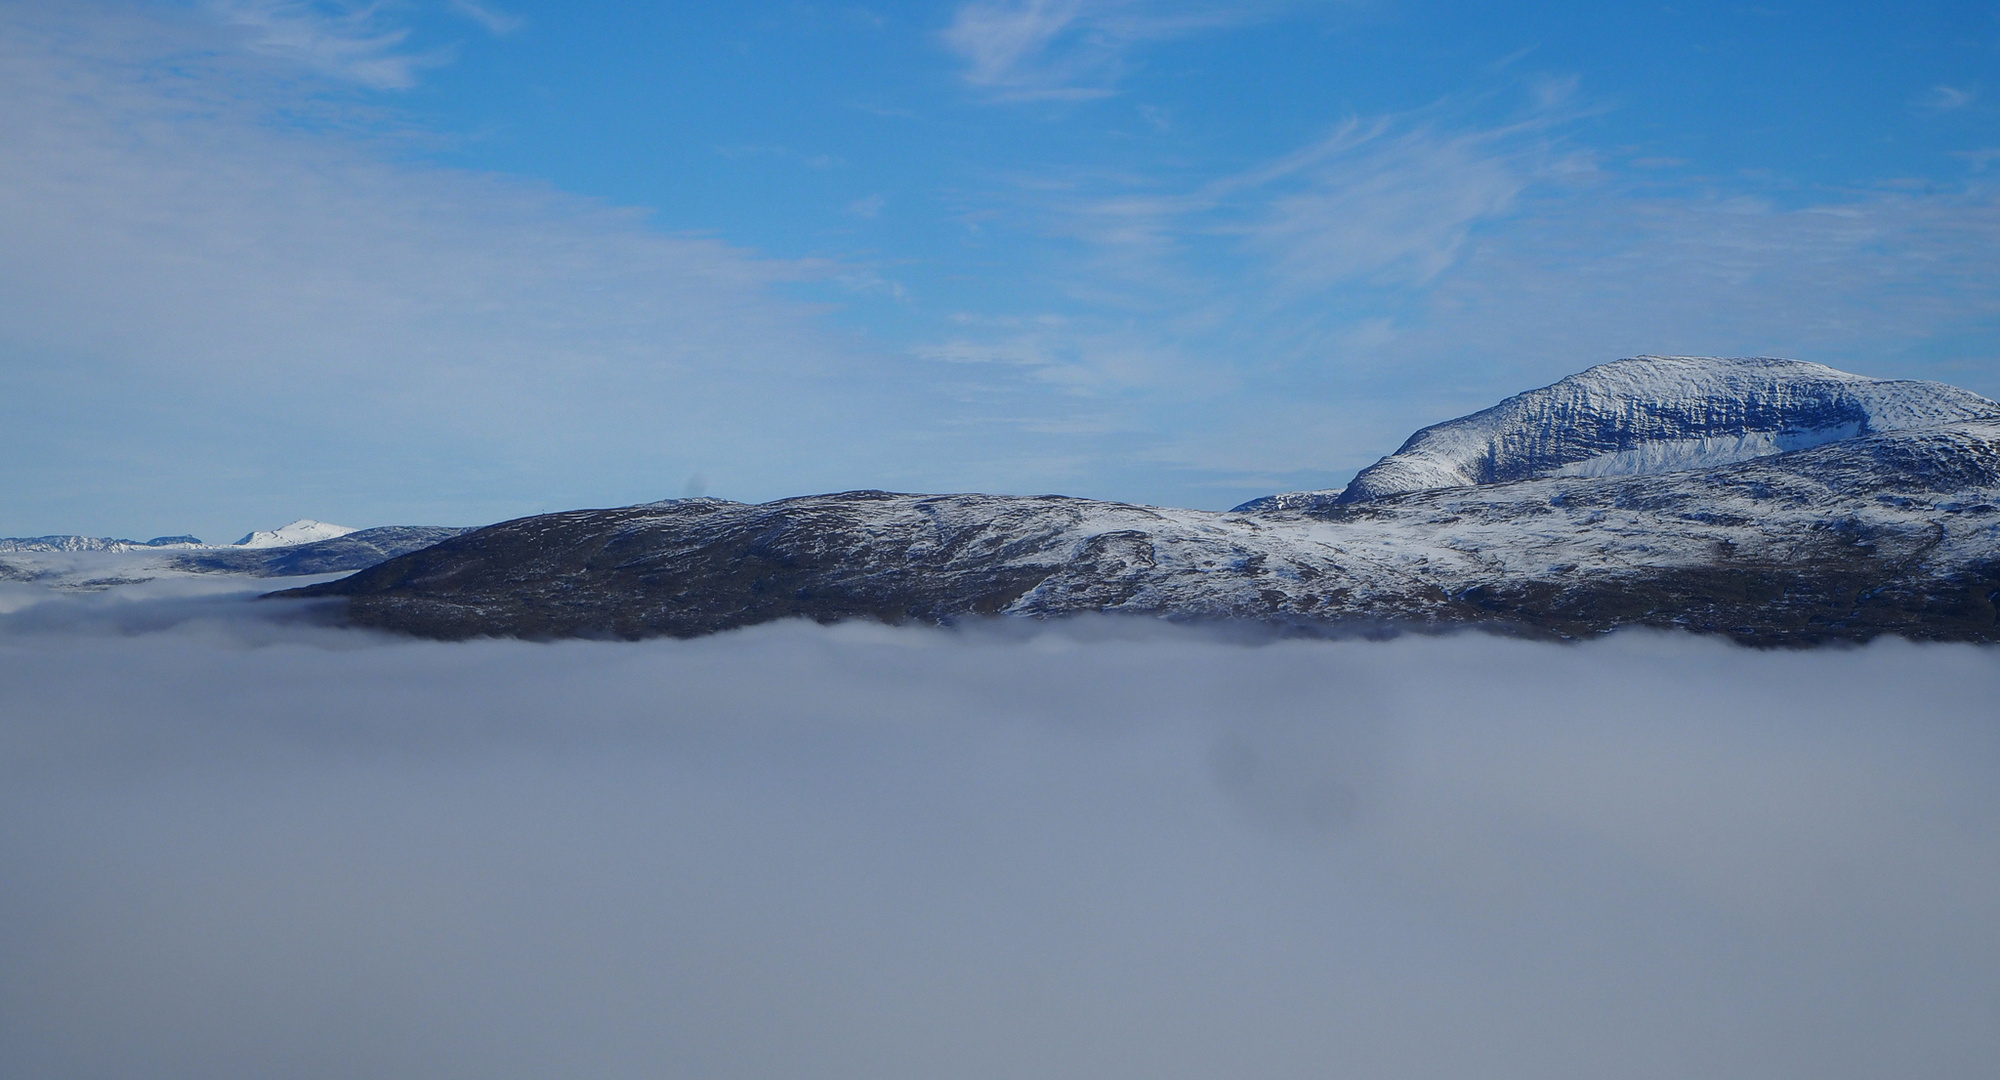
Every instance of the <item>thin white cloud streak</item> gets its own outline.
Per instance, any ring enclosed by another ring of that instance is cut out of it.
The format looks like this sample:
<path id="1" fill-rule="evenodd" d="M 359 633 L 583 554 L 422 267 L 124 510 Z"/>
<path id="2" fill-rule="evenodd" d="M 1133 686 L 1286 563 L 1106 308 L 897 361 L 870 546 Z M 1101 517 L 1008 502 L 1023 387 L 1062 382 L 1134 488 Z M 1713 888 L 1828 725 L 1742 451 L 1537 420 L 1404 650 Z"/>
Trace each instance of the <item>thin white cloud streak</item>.
<path id="1" fill-rule="evenodd" d="M 1253 243 L 1270 253 L 1270 272 L 1293 289 L 1326 288 L 1358 280 L 1372 284 L 1429 284 L 1456 262 L 1472 227 L 1507 213 L 1532 175 L 1517 158 L 1493 150 L 1510 132 L 1482 132 L 1439 137 L 1431 132 L 1406 132 L 1390 137 L 1377 130 L 1385 144 L 1315 171 L 1305 188 L 1269 200 L 1265 219 L 1245 229 Z"/>
<path id="2" fill-rule="evenodd" d="M 495 36 L 503 36 L 514 32 L 526 24 L 523 17 L 498 10 L 490 6 L 470 0 L 450 0 L 451 9 L 475 22 Z"/>
<path id="3" fill-rule="evenodd" d="M 1979 97 L 1976 88 L 1956 88 L 1940 84 L 1933 87 L 1928 97 L 1921 103 L 1927 108 L 1939 111 L 1949 111 L 1963 108 L 1972 104 Z"/>
<path id="4" fill-rule="evenodd" d="M 1456 262 L 1472 228 L 1510 212 L 1522 190 L 1557 167 L 1578 168 L 1577 159 L 1554 163 L 1546 138 L 1551 119 L 1483 131 L 1441 132 L 1426 127 L 1406 128 L 1389 119 L 1366 124 L 1352 121 L 1333 137 L 1235 179 L 1227 186 L 1260 197 L 1242 232 L 1266 257 L 1267 272 L 1291 290 L 1321 289 L 1350 284 L 1427 286 Z"/>
<path id="5" fill-rule="evenodd" d="M 1571 90 L 1564 84 L 1539 93 L 1537 105 L 1518 120 L 1496 126 L 1455 128 L 1426 114 L 1347 119 L 1330 133 L 1287 153 L 1174 193 L 1141 176 L 1120 181 L 1155 188 L 1103 196 L 1087 176 L 1025 186 L 1019 197 L 1028 214 L 1041 214 L 1053 231 L 1085 241 L 1100 252 L 1098 267 L 1152 286 L 1171 273 L 1192 277 L 1200 272 L 1181 263 L 1230 255 L 1245 256 L 1265 286 L 1275 284 L 1292 294 L 1349 285 L 1422 287 L 1456 263 L 1472 230 L 1510 215 L 1523 191 L 1552 182 L 1573 183 L 1596 169 L 1591 155 L 1559 139 L 1561 128 L 1588 111 L 1573 102 Z M 1236 242 L 1234 252 L 1214 246 L 1217 238 Z"/>
<path id="6" fill-rule="evenodd" d="M 258 53 L 378 90 L 408 89 L 416 83 L 419 71 L 449 62 L 448 51 L 410 49 L 411 28 L 394 20 L 392 5 L 374 0 L 206 0 L 205 6 L 218 21 L 238 32 L 246 46 Z M 456 0 L 461 10 L 485 12 L 477 6 Z"/>
<path id="7" fill-rule="evenodd" d="M 1953 151 L 1951 156 L 1968 162 L 1969 168 L 1976 173 L 1985 171 L 1991 163 L 2000 159 L 2000 147 L 1990 147 L 1969 151 Z"/>
<path id="8" fill-rule="evenodd" d="M 1001 101 L 1083 100 L 1110 96 L 1129 66 L 1129 54 L 1142 46 L 1208 31 L 1264 21 L 1298 4 L 1273 1 L 1249 3 L 1176 2 L 1169 0 L 978 0 L 960 5 L 942 36 L 945 44 L 966 65 L 962 76 L 969 85 Z"/>
<path id="9" fill-rule="evenodd" d="M 1139 191 L 1102 194 L 1087 176 L 1025 186 L 1015 194 L 1017 212 L 1036 228 L 1079 243 L 1081 259 L 1068 259 L 1082 270 L 1069 278 L 1072 294 L 1136 312 L 1163 301 L 1179 310 L 1175 325 L 1210 329 L 1271 309 L 1275 302 L 1320 303 L 1331 289 L 1354 287 L 1417 290 L 1430 285 L 1460 260 L 1472 231 L 1507 216 L 1531 185 L 1590 169 L 1587 157 L 1552 144 L 1548 133 L 1564 117 L 1554 112 L 1487 130 L 1452 131 L 1415 118 L 1350 119 L 1328 135 L 1297 150 L 1179 192 Z M 1222 286 L 1225 275 L 1238 279 L 1235 287 Z"/>
<path id="10" fill-rule="evenodd" d="M 206 620 L 136 637 L 0 620 L 0 1069 L 20 1075 L 116 1075 L 162 1066 L 210 1077 L 647 1075 L 1323 1077 L 1329 1061 L 1365 1076 L 1846 1078 L 1973 1074 L 2000 1051 L 2000 804 L 1991 784 L 2000 749 L 1988 712 L 2000 675 L 1992 650 L 1895 644 L 1827 652 L 1762 654 L 1707 641 L 1637 635 L 1572 649 L 1478 637 L 1243 645 L 1136 623 L 1079 624 L 1024 634 L 782 626 L 686 643 L 430 646 L 279 627 L 210 609 Z"/>
<path id="11" fill-rule="evenodd" d="M 944 35 L 946 43 L 967 61 L 966 80 L 977 86 L 996 86 L 1029 81 L 1021 69 L 1039 57 L 1057 36 L 1069 28 L 1083 9 L 1082 0 L 1026 0 L 1020 3 L 1004 5 L 977 3 L 962 6 Z"/>

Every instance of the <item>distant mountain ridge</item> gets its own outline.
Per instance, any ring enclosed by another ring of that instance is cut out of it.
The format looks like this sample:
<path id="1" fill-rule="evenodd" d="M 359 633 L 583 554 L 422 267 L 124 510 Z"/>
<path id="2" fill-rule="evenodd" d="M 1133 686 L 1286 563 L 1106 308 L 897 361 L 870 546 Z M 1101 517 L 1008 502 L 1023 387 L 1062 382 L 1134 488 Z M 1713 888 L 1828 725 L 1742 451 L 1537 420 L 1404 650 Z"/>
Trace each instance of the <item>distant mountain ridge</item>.
<path id="1" fill-rule="evenodd" d="M 385 526 L 367 529 L 349 529 L 324 540 L 280 546 L 240 545 L 207 548 L 172 557 L 166 565 L 169 569 L 207 573 L 238 573 L 261 577 L 302 576 L 364 569 L 393 557 L 415 551 L 466 532 L 466 528 L 433 526 Z"/>
<path id="2" fill-rule="evenodd" d="M 171 548 L 214 548 L 193 535 L 165 536 L 143 541 L 62 534 L 36 537 L 0 538 L 0 552 L 81 552 Z M 308 519 L 298 519 L 275 530 L 254 531 L 228 547 L 253 549 L 286 548 L 337 538 L 360 531 L 354 528 Z"/>
<path id="3" fill-rule="evenodd" d="M 1569 639 L 1629 626 L 1683 627 L 1765 645 L 1863 639 L 1886 633 L 1941 640 L 2000 641 L 2000 405 L 1943 384 L 1882 382 L 1794 361 L 1635 357 L 1420 432 L 1342 495 L 1315 491 L 1255 501 L 1227 514 L 1065 498 L 851 492 L 750 505 L 707 499 L 542 515 L 478 529 L 333 582 L 275 595 L 338 599 L 347 622 L 437 638 L 695 635 L 789 617 L 946 623 L 983 615 L 1057 616 L 1098 611 L 1182 620 L 1249 621 L 1317 634 L 1378 627 L 1483 625 Z"/>
<path id="4" fill-rule="evenodd" d="M 204 546 L 199 538 L 187 535 L 160 537 L 145 541 L 61 534 L 36 537 L 20 537 L 0 538 L 0 553 L 121 551 L 148 548 L 197 547 Z"/>
<path id="5" fill-rule="evenodd" d="M 0 579 L 39 583 L 56 588 L 91 587 L 109 582 L 132 584 L 162 573 L 219 573 L 266 577 L 303 576 L 356 571 L 463 533 L 465 528 L 433 526 L 387 526 L 359 530 L 302 519 L 278 530 L 251 534 L 267 542 L 208 546 L 193 536 L 165 537 L 142 543 L 128 540 L 61 535 L 44 537 L 0 539 L 0 553 L 17 557 L 0 565 Z M 288 542 L 271 543 L 274 537 Z M 300 539 L 317 535 L 323 539 Z"/>

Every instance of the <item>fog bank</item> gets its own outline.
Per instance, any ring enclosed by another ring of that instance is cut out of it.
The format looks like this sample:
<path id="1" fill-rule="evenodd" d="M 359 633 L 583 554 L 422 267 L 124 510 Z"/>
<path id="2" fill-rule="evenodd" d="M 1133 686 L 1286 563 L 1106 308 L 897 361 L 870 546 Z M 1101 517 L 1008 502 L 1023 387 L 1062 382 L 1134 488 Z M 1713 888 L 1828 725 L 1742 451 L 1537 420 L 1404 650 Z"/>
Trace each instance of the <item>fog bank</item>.
<path id="1" fill-rule="evenodd" d="M 0 1075 L 46 1077 L 1651 1077 L 1971 1077 L 2000 1059 L 1999 651 L 1886 642 L 1863 649 L 1767 653 L 1649 634 L 1566 648 L 1479 636 L 1250 644 L 1129 622 L 963 632 L 782 625 L 688 642 L 442 645 L 345 634 L 264 607 L 205 598 L 128 607 L 83 601 L 0 616 Z"/>

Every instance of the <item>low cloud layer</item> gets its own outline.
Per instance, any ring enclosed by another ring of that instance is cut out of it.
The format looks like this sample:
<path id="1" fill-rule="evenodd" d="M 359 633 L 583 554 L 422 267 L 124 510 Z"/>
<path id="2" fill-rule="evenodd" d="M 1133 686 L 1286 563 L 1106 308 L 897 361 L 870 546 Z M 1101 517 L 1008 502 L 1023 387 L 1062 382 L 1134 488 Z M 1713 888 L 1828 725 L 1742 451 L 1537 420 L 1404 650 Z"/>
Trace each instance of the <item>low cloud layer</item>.
<path id="1" fill-rule="evenodd" d="M 2000 654 L 1961 646 L 1762 653 L 1681 637 L 1629 636 L 1571 649 L 1479 637 L 1252 644 L 1119 622 L 953 632 L 785 625 L 688 642 L 436 645 L 343 634 L 264 606 L 206 598 L 24 606 L 0 620 L 0 1072 L 11 1075 L 1084 1077 L 1365 1076 L 1846 1077 L 1971 1075 L 2000 1054 L 2000 797 L 1994 789 Z"/>

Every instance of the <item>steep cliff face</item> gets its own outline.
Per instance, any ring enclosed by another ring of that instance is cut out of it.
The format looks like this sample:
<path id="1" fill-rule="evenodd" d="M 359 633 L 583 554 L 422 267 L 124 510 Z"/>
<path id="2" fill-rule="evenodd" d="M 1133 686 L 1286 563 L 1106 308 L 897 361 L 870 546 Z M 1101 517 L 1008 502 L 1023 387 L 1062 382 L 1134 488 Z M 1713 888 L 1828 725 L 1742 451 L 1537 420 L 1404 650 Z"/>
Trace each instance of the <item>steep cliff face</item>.
<path id="1" fill-rule="evenodd" d="M 1418 431 L 1395 453 L 1364 470 L 1342 491 L 1288 493 L 1243 504 L 1243 511 L 1307 510 L 1421 491 L 1561 476 L 1647 475 L 1730 464 L 1873 434 L 1923 429 L 1967 420 L 2000 417 L 2000 404 L 1965 390 L 1934 382 L 1878 380 L 1792 359 L 1644 356 L 1597 366 L 1546 387 L 1514 396 L 1494 407 Z"/>

